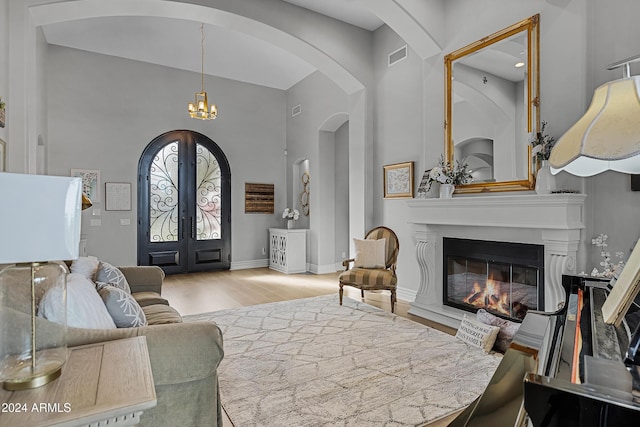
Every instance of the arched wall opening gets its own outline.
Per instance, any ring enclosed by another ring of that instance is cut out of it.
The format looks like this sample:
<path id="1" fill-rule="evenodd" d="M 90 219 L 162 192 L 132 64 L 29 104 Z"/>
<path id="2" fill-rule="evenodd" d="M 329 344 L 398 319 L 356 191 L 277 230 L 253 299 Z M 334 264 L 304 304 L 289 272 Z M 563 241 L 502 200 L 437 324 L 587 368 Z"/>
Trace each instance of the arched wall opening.
<path id="1" fill-rule="evenodd" d="M 344 112 L 335 114 L 325 120 L 318 129 L 318 163 L 314 169 L 312 164 L 314 183 L 311 195 L 312 213 L 310 217 L 310 264 L 312 272 L 319 274 L 327 273 L 336 271 L 336 265 L 344 252 L 348 250 L 344 248 L 344 240 L 348 245 L 350 230 L 349 202 L 350 198 L 349 162 L 350 148 L 349 115 Z M 346 231 L 347 235 L 342 234 Z"/>

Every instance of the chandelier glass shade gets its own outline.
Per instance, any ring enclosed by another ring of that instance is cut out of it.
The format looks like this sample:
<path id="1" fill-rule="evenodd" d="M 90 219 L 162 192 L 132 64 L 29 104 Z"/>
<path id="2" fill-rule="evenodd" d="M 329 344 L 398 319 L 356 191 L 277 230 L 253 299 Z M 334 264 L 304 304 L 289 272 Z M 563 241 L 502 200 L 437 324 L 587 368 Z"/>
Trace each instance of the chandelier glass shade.
<path id="1" fill-rule="evenodd" d="M 203 120 L 214 120 L 217 116 L 217 106 L 214 104 L 209 105 L 206 91 L 204 89 L 204 41 L 205 37 L 204 28 L 204 24 L 201 24 L 201 31 L 202 35 L 201 46 L 201 92 L 195 92 L 195 103 L 188 103 L 188 110 L 190 117 Z"/>

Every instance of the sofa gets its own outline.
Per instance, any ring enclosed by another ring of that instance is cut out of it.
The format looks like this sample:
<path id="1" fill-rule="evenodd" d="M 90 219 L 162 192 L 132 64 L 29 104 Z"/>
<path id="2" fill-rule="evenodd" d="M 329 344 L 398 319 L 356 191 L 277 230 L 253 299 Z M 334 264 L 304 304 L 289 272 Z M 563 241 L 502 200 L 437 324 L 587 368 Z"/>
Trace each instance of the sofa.
<path id="1" fill-rule="evenodd" d="M 66 337 L 68 347 L 139 336 L 146 336 L 157 401 L 157 407 L 144 411 L 139 426 L 222 426 L 221 406 L 219 399 L 217 368 L 223 357 L 223 338 L 220 330 L 213 322 L 195 322 L 183 323 L 180 315 L 161 294 L 164 276 L 163 269 L 153 266 L 125 267 L 116 268 L 108 264 L 122 282 L 123 275 L 126 280 L 127 301 L 132 297 L 137 301 L 135 309 L 144 311 L 142 326 L 132 327 L 116 327 L 99 288 L 101 279 L 111 284 L 118 281 L 111 277 L 106 279 L 95 272 L 85 272 L 86 278 L 81 276 L 84 294 L 78 294 L 79 273 L 75 272 L 73 263 L 56 263 L 67 272 L 66 316 L 68 325 Z M 0 311 L 0 323 L 2 327 L 4 350 L 10 354 L 18 353 L 24 344 L 24 331 L 6 325 L 30 323 L 31 301 L 30 287 L 14 285 L 29 280 L 30 273 L 28 268 L 18 268 L 4 274 L 0 300 L 2 304 Z M 58 336 L 51 327 L 57 321 L 48 316 L 55 312 L 46 312 L 48 293 L 57 289 L 55 280 L 47 278 L 39 282 L 36 300 L 38 315 L 36 323 L 37 336 L 46 338 L 41 345 L 46 346 L 49 338 Z M 99 329 L 94 320 L 100 317 L 100 309 L 111 323 Z M 85 323 L 79 323 L 74 310 L 84 310 Z M 5 267 L 0 264 L 0 272 Z"/>
<path id="2" fill-rule="evenodd" d="M 161 295 L 164 273 L 161 268 L 153 266 L 139 266 L 135 267 L 119 267 L 130 287 L 131 294 L 141 306 L 149 326 L 108 329 L 89 329 L 69 327 L 67 333 L 67 346 L 74 346 L 138 336 L 146 336 L 157 399 L 157 406 L 151 410 L 145 411 L 141 418 L 140 426 L 222 426 L 222 418 L 216 369 L 223 357 L 223 339 L 221 331 L 214 323 L 208 322 L 183 323 L 180 315 Z"/>

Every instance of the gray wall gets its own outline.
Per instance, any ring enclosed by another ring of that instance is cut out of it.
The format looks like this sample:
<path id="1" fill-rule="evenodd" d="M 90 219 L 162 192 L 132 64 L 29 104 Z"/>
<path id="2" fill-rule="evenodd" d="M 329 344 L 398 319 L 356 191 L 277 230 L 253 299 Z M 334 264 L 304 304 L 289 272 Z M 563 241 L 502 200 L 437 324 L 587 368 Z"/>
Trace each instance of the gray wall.
<path id="1" fill-rule="evenodd" d="M 349 123 L 345 122 L 335 133 L 335 240 L 335 253 L 337 268 L 342 269 L 341 262 L 349 256 L 350 245 L 349 232 L 349 168 L 348 159 L 349 137 Z"/>
<path id="2" fill-rule="evenodd" d="M 205 77 L 205 88 L 209 96 L 219 107 L 218 120 L 202 121 L 189 118 L 186 111 L 187 103 L 192 101 L 196 90 L 200 89 L 200 75 L 159 66 L 50 45 L 47 58 L 48 94 L 48 140 L 46 144 L 48 155 L 48 173 L 55 175 L 68 175 L 72 168 L 101 170 L 101 197 L 94 205 L 102 211 L 98 216 L 92 208 L 83 213 L 82 233 L 87 237 L 87 252 L 118 265 L 136 264 L 136 178 L 138 161 L 143 150 L 154 138 L 170 130 L 187 129 L 205 134 L 219 145 L 230 163 L 232 180 L 232 266 L 263 259 L 265 265 L 267 255 L 262 255 L 261 248 L 268 248 L 267 228 L 280 224 L 278 215 L 244 214 L 244 182 L 275 183 L 276 206 L 282 206 L 286 197 L 283 170 L 285 166 L 283 154 L 285 143 L 285 92 L 224 79 Z M 118 212 L 104 210 L 104 182 L 133 182 L 133 210 Z M 101 219 L 101 227 L 91 226 L 91 219 Z M 129 219 L 132 225 L 120 226 L 120 219 Z"/>
<path id="3" fill-rule="evenodd" d="M 406 43 L 386 25 L 376 30 L 374 34 L 374 55 L 373 62 L 375 81 L 374 160 L 374 217 L 373 226 L 384 225 L 394 230 L 398 237 L 400 244 L 397 272 L 399 284 L 399 298 L 413 300 L 411 293 L 417 291 L 419 280 L 416 260 L 414 254 L 414 244 L 413 233 L 408 222 L 409 210 L 404 199 L 383 199 L 383 165 L 411 161 L 415 162 L 414 166 L 415 182 L 419 182 L 421 176 L 426 167 L 423 158 L 423 144 L 428 143 L 437 144 L 438 136 L 423 135 L 425 112 L 423 104 L 423 62 L 409 46 L 407 58 L 388 68 L 388 55 Z M 441 97 L 437 104 L 441 107 Z M 409 288 L 409 293 L 402 293 Z M 439 86 L 443 83 L 440 79 Z"/>

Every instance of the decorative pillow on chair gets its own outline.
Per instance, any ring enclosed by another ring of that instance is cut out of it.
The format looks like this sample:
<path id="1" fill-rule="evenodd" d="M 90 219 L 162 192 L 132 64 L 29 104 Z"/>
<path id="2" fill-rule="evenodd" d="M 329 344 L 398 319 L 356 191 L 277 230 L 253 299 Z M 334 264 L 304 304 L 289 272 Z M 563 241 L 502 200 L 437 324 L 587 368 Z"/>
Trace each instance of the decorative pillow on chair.
<path id="1" fill-rule="evenodd" d="M 114 322 L 118 328 L 122 328 L 146 326 L 147 322 L 145 314 L 140 306 L 134 298 L 128 293 L 117 287 L 107 284 L 102 286 L 97 290 Z"/>
<path id="2" fill-rule="evenodd" d="M 116 326 L 113 321 L 103 302 L 97 293 L 94 284 L 88 279 L 82 275 L 77 273 L 70 273 L 67 278 L 67 325 L 71 327 L 93 329 L 114 329 Z M 38 316 L 42 317 L 55 322 L 61 322 L 64 312 L 61 305 L 58 304 L 61 300 L 62 287 L 54 287 L 47 291 L 40 302 L 38 309 Z"/>
<path id="3" fill-rule="evenodd" d="M 483 309 L 479 309 L 476 314 L 477 320 L 485 324 L 499 327 L 499 332 L 495 342 L 495 348 L 504 353 L 509 348 L 510 344 L 518 330 L 521 324 L 516 322 L 514 322 L 501 318 L 490 313 Z"/>
<path id="4" fill-rule="evenodd" d="M 496 326 L 487 325 L 470 318 L 469 319 L 465 313 L 460 326 L 457 331 L 456 338 L 457 338 L 470 345 L 482 349 L 486 352 L 490 352 L 494 344 L 500 328 Z"/>
<path id="5" fill-rule="evenodd" d="M 130 294 L 131 292 L 129 284 L 121 270 L 106 262 L 101 261 L 95 277 L 95 281 L 110 284 Z"/>
<path id="6" fill-rule="evenodd" d="M 71 273 L 75 273 L 80 274 L 88 279 L 92 281 L 94 280 L 100 263 L 98 259 L 92 255 L 88 257 L 80 257 L 72 262 L 70 269 Z"/>
<path id="7" fill-rule="evenodd" d="M 386 267 L 386 238 L 376 239 L 366 239 L 362 240 L 353 238 L 356 252 L 354 264 L 354 267 L 364 268 L 381 269 Z"/>

